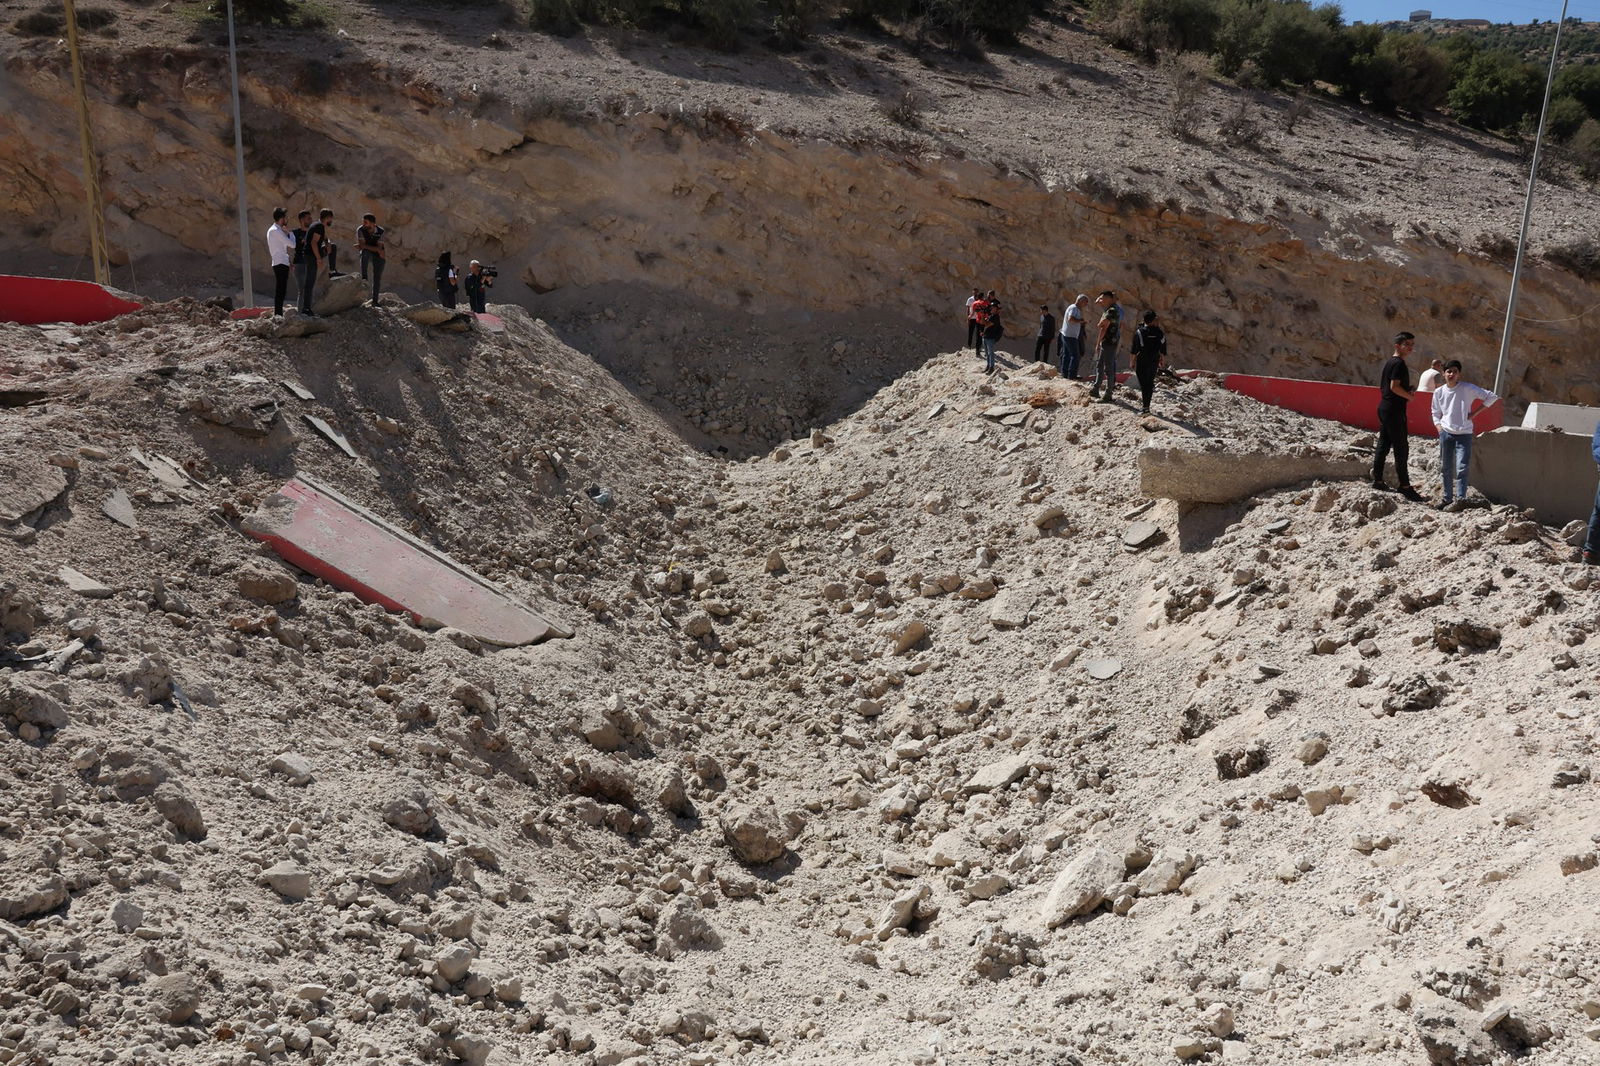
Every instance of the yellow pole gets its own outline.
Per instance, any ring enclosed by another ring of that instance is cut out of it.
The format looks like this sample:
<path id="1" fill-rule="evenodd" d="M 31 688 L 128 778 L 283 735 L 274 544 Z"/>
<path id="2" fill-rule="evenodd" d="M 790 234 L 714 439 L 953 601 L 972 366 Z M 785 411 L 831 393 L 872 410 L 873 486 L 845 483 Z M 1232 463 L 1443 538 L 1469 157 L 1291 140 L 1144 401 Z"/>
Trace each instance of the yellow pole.
<path id="1" fill-rule="evenodd" d="M 98 170 L 89 115 L 85 76 L 79 45 L 74 0 L 63 0 L 65 10 L 67 34 L 76 98 L 90 234 L 90 242 L 96 282 L 107 286 L 110 280 Z"/>

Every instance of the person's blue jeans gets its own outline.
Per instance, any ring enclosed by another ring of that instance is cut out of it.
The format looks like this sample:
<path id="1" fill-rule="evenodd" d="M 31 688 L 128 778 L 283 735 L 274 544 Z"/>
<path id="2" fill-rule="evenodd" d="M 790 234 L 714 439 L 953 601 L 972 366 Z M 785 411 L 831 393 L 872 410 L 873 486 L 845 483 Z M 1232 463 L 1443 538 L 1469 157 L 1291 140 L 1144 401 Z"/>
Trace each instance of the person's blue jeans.
<path id="1" fill-rule="evenodd" d="M 1440 431 L 1439 435 L 1443 488 L 1443 503 L 1450 503 L 1454 499 L 1466 500 L 1468 475 L 1473 436 L 1472 433 L 1451 433 Z"/>
<path id="2" fill-rule="evenodd" d="M 982 337 L 982 343 L 986 359 L 986 371 L 992 371 L 995 369 L 996 357 L 996 343 L 995 339 L 988 337 Z"/>
<path id="3" fill-rule="evenodd" d="M 1060 335 L 1060 368 L 1063 378 L 1074 379 L 1078 376 L 1079 364 L 1081 357 L 1081 338 L 1072 336 Z"/>

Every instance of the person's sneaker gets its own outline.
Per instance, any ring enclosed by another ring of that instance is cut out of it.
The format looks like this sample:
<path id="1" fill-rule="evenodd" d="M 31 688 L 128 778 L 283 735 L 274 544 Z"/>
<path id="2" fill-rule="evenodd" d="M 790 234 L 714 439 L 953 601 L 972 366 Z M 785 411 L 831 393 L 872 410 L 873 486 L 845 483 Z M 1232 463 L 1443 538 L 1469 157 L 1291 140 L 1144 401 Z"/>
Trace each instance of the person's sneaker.
<path id="1" fill-rule="evenodd" d="M 1382 479 L 1374 479 L 1371 483 L 1371 487 L 1375 490 L 1380 491 L 1388 491 L 1388 486 Z"/>
<path id="2" fill-rule="evenodd" d="M 1088 396 L 1092 399 L 1099 399 L 1099 394 L 1097 390 L 1091 389 Z"/>
<path id="3" fill-rule="evenodd" d="M 1443 500 L 1438 504 L 1436 506 L 1439 511 L 1447 511 L 1452 509 L 1452 501 L 1448 500 Z"/>
<path id="4" fill-rule="evenodd" d="M 1465 510 L 1468 504 L 1465 498 L 1460 498 L 1453 501 L 1448 502 L 1444 505 L 1444 509 L 1452 513 L 1459 513 Z"/>
<path id="5" fill-rule="evenodd" d="M 1581 561 L 1587 565 L 1600 565 L 1600 553 L 1588 551 L 1582 551 Z"/>
<path id="6" fill-rule="evenodd" d="M 1399 488 L 1399 494 L 1405 498 L 1414 502 L 1423 502 L 1424 498 L 1410 484 Z"/>

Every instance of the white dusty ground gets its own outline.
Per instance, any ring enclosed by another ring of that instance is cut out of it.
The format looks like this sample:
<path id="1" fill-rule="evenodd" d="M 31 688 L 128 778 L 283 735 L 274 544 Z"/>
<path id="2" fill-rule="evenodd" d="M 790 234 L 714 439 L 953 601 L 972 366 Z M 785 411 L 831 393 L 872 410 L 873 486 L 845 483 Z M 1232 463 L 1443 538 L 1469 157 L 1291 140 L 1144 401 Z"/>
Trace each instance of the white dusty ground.
<path id="1" fill-rule="evenodd" d="M 1348 480 L 1279 490 L 1234 506 L 1185 511 L 1139 495 L 1139 448 L 1193 433 L 1243 445 L 1361 445 L 1362 434 L 1256 405 L 1203 380 L 1160 390 L 1151 419 L 1011 359 L 990 379 L 969 352 L 931 355 L 831 423 L 738 463 L 696 450 L 590 359 L 511 306 L 506 335 L 430 333 L 387 308 L 344 313 L 313 338 L 265 339 L 201 306 L 175 302 L 101 327 L 0 328 L 0 389 L 48 394 L 0 417 L 0 575 L 0 1063 L 778 1063 L 1588 1063 L 1600 1053 L 1600 895 L 1594 590 L 1561 536 L 1501 507 L 1442 514 Z M 573 639 L 506 651 L 420 628 L 297 572 L 238 531 L 239 517 L 303 469 L 444 548 L 577 632 Z M 174 457 L 201 485 L 164 486 L 135 463 L 133 449 Z M 345 460 L 300 415 L 327 417 L 362 455 Z M 100 505 L 117 488 L 129 494 L 139 531 L 110 522 Z M 819 338 L 807 387 L 830 388 L 832 338 Z M 1154 521 L 1163 536 L 1139 551 L 1122 543 L 1134 521 Z M 61 583 L 65 565 L 106 586 L 84 594 Z M 317 394 L 305 403 L 272 382 L 286 376 Z"/>

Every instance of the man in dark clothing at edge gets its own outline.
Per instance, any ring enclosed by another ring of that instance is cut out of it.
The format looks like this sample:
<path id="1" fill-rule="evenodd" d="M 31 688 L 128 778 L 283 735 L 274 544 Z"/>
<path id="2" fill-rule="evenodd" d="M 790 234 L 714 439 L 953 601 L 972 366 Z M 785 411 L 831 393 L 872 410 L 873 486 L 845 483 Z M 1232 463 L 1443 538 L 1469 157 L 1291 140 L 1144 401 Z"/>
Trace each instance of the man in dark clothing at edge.
<path id="1" fill-rule="evenodd" d="M 1039 328 L 1034 351 L 1034 361 L 1049 361 L 1049 350 L 1056 334 L 1056 320 L 1047 305 L 1041 305 L 1040 309 L 1041 313 Z"/>
<path id="2" fill-rule="evenodd" d="M 1383 479 L 1384 463 L 1392 447 L 1399 493 L 1414 502 L 1423 499 L 1411 485 L 1407 467 L 1409 447 L 1407 425 L 1407 403 L 1413 395 L 1411 380 L 1405 359 L 1415 348 L 1414 334 L 1402 331 L 1394 335 L 1394 353 L 1384 362 L 1380 376 L 1381 394 L 1377 410 L 1379 430 L 1375 454 L 1372 479 L 1374 488 L 1383 489 L 1387 487 Z"/>

